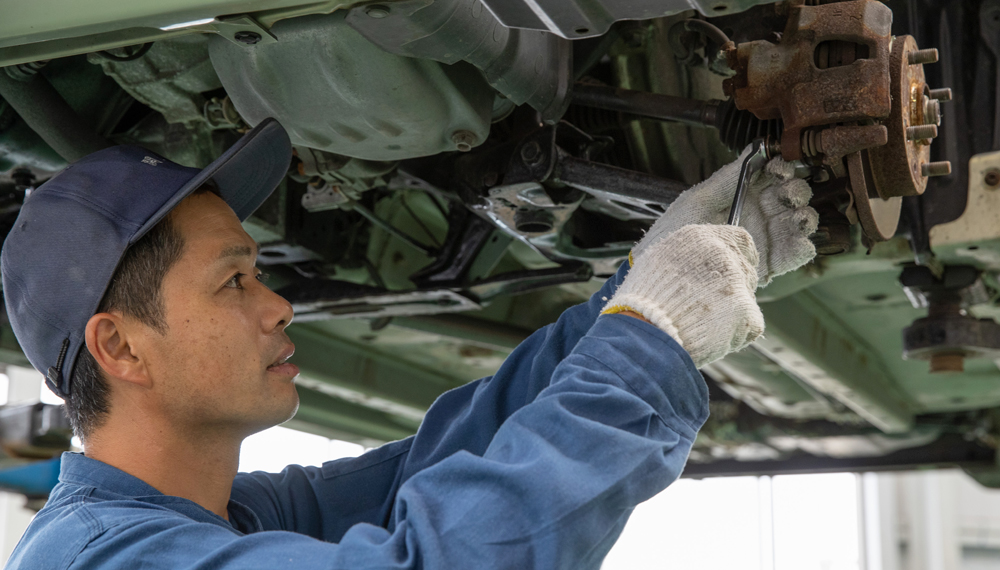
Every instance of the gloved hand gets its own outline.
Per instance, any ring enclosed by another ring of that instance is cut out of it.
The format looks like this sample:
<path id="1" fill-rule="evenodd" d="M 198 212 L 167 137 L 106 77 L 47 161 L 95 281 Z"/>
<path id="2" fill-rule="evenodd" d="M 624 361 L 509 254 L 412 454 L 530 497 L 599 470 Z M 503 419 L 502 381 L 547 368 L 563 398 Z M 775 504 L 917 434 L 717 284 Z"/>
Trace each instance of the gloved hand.
<path id="1" fill-rule="evenodd" d="M 763 316 L 755 300 L 758 256 L 751 235 L 741 227 L 721 225 L 688 225 L 647 246 L 634 259 L 634 264 L 625 279 L 604 308 L 602 314 L 630 311 L 638 313 L 672 337 L 688 351 L 696 366 L 701 367 L 745 346 L 760 336 L 764 329 Z"/>
<path id="2" fill-rule="evenodd" d="M 818 227 L 818 213 L 808 205 L 812 192 L 805 180 L 794 178 L 794 166 L 778 157 L 770 161 L 764 170 L 753 176 L 748 187 L 740 224 L 750 232 L 758 254 L 757 276 L 759 286 L 766 286 L 773 277 L 796 269 L 815 257 L 815 248 L 808 238 Z M 632 251 L 633 261 L 652 243 L 689 224 L 725 224 L 732 204 L 743 160 L 751 150 L 749 146 L 736 161 L 723 167 L 706 180 L 683 193 L 654 224 Z"/>

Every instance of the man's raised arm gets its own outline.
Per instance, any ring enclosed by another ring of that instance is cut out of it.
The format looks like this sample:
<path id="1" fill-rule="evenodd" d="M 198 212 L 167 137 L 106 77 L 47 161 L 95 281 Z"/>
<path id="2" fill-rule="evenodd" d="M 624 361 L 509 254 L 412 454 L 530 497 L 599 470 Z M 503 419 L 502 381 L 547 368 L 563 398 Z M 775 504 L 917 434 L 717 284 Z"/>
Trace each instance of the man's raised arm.
<path id="1" fill-rule="evenodd" d="M 234 497 L 253 502 L 264 512 L 271 513 L 272 527 L 293 530 L 335 542 L 357 521 L 388 527 L 391 522 L 393 499 L 405 480 L 460 451 L 482 456 L 505 421 L 552 384 L 556 370 L 588 332 L 612 299 L 616 311 L 634 310 L 674 335 L 676 331 L 663 327 L 656 306 L 662 295 L 672 296 L 668 284 L 636 278 L 627 290 L 620 290 L 631 270 L 627 263 L 587 302 L 569 309 L 553 324 L 539 329 L 513 351 L 495 375 L 445 393 L 432 405 L 415 437 L 383 446 L 358 458 L 330 462 L 317 470 L 291 467 L 281 474 L 239 475 L 234 488 Z M 794 179 L 788 164 L 776 158 L 750 185 L 744 217 L 756 254 L 755 283 L 767 284 L 773 276 L 798 268 L 816 253 L 807 236 L 816 229 L 816 212 L 807 206 L 811 191 L 804 181 Z M 667 210 L 633 251 L 635 261 L 643 270 L 672 271 L 663 255 L 645 255 L 681 229 L 692 224 L 725 222 L 741 165 L 738 159 L 686 193 Z M 711 329 L 712 318 L 689 327 L 688 335 L 702 336 L 701 329 Z M 689 352 L 700 340 L 677 338 Z M 324 505 L 338 504 L 338 513 L 327 518 Z M 646 282 L 644 296 L 635 296 L 638 282 Z M 315 516 L 305 517 L 288 514 L 293 510 L 297 513 L 311 511 Z M 726 344 L 715 358 L 737 347 Z M 687 250 L 699 244 L 681 243 L 680 247 Z M 307 486 L 312 490 L 304 495 L 300 487 Z M 690 311 L 679 318 L 693 318 Z M 712 314 L 725 307 L 712 307 Z"/>

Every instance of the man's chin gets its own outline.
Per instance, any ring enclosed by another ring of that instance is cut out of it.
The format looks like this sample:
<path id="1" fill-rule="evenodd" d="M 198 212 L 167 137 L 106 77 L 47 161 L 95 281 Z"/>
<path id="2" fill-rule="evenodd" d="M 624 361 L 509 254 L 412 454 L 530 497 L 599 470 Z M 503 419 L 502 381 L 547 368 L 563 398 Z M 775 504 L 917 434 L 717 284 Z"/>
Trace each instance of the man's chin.
<path id="1" fill-rule="evenodd" d="M 299 403 L 298 393 L 293 390 L 293 394 L 289 397 L 275 395 L 269 402 L 270 406 L 265 410 L 261 410 L 252 420 L 244 437 L 257 433 L 284 423 L 294 417 L 298 409 Z M 252 418 L 244 417 L 244 421 Z"/>
<path id="2" fill-rule="evenodd" d="M 283 423 L 295 416 L 299 406 L 299 396 L 294 384 L 290 383 L 287 387 L 282 387 L 287 389 L 287 393 L 284 389 L 279 393 L 274 395 L 271 403 L 275 406 L 271 409 L 274 413 L 273 417 L 275 421 L 274 425 Z"/>

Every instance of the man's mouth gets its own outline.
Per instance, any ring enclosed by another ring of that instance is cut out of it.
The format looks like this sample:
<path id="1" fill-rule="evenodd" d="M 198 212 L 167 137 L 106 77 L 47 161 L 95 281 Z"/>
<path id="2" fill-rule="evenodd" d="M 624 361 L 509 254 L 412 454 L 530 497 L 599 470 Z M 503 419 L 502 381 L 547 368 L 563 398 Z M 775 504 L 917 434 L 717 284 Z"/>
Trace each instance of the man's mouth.
<path id="1" fill-rule="evenodd" d="M 275 361 L 267 367 L 267 371 L 291 377 L 298 375 L 299 371 L 297 366 L 288 362 L 294 353 L 294 345 L 290 345 L 285 348 Z"/>

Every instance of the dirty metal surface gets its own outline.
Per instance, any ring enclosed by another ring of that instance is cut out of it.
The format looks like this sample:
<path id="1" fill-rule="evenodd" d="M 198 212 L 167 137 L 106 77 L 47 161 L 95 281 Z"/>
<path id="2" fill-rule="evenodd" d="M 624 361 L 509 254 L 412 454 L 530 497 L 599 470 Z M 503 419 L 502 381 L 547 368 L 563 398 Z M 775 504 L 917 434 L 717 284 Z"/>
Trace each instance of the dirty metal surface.
<path id="1" fill-rule="evenodd" d="M 908 64 L 908 55 L 917 51 L 917 44 L 912 36 L 902 36 L 895 39 L 892 46 L 890 68 L 891 77 L 892 105 L 889 116 L 884 122 L 888 130 L 888 144 L 869 151 L 876 190 L 881 197 L 921 195 L 926 188 L 928 177 L 921 174 L 921 165 L 930 162 L 930 139 L 907 140 L 907 128 L 927 124 L 938 124 L 941 116 L 933 117 L 925 116 L 925 109 L 930 96 L 922 64 Z"/>
<path id="2" fill-rule="evenodd" d="M 787 160 L 801 159 L 800 139 L 802 128 L 834 123 L 887 117 L 891 106 L 889 87 L 889 49 L 891 34 L 892 12 L 887 6 L 874 0 L 858 0 L 818 6 L 804 6 L 800 0 L 789 7 L 788 24 L 779 44 L 763 40 L 743 43 L 727 52 L 728 61 L 737 74 L 725 82 L 726 93 L 733 96 L 739 109 L 752 111 L 759 119 L 783 119 L 782 155 Z"/>
<path id="3" fill-rule="evenodd" d="M 485 199 L 486 205 L 480 210 L 506 232 L 515 237 L 532 242 L 536 240 L 554 239 L 561 228 L 579 205 L 579 200 L 569 203 L 562 204 L 554 202 L 539 183 L 532 182 L 493 187 Z"/>
<path id="4" fill-rule="evenodd" d="M 541 113 L 544 121 L 551 123 L 557 121 L 567 108 L 572 80 L 572 48 L 570 42 L 555 35 L 539 31 L 511 28 L 502 24 L 477 0 L 400 0 L 380 6 L 378 11 L 371 5 L 358 6 L 347 13 L 346 22 L 371 42 L 388 52 L 410 58 L 423 58 L 437 61 L 450 66 L 463 60 L 480 69 L 485 80 L 509 100 L 518 105 L 526 102 Z"/>
<path id="5" fill-rule="evenodd" d="M 912 426 L 913 416 L 912 404 L 882 365 L 877 352 L 873 350 L 824 305 L 818 297 L 808 292 L 802 292 L 787 298 L 761 305 L 768 327 L 768 335 L 754 343 L 755 348 L 766 355 L 788 373 L 808 384 L 818 391 L 840 402 L 876 427 L 887 433 L 905 432 Z"/>
<path id="6" fill-rule="evenodd" d="M 887 128 L 883 125 L 855 125 L 851 126 L 836 126 L 819 130 L 808 130 L 802 140 L 803 152 L 810 156 L 823 155 L 822 164 L 833 166 L 835 161 L 839 162 L 846 155 L 863 150 L 885 145 L 888 141 L 889 134 Z"/>

